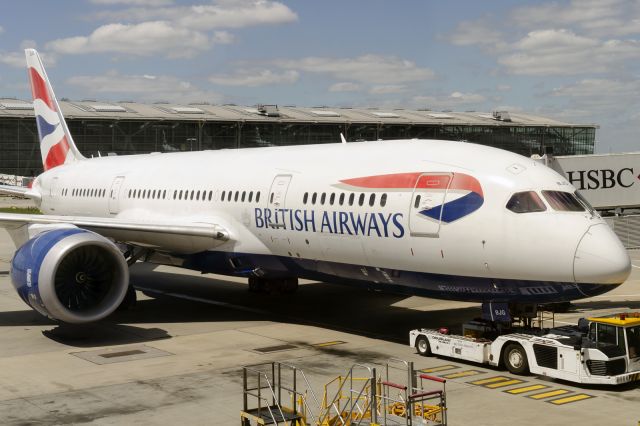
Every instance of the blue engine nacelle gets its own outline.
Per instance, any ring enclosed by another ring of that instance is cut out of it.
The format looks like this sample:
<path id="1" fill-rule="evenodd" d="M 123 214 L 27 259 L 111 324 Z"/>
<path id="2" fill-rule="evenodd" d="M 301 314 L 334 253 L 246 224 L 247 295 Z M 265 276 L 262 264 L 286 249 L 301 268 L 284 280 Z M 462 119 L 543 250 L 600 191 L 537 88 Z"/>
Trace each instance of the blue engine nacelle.
<path id="1" fill-rule="evenodd" d="M 85 323 L 99 320 L 111 314 L 121 303 L 128 289 L 129 277 L 128 266 L 124 257 L 114 243 L 96 233 L 77 228 L 61 228 L 43 232 L 27 242 L 16 251 L 11 264 L 11 276 L 12 282 L 21 298 L 33 309 L 50 318 L 67 323 Z"/>

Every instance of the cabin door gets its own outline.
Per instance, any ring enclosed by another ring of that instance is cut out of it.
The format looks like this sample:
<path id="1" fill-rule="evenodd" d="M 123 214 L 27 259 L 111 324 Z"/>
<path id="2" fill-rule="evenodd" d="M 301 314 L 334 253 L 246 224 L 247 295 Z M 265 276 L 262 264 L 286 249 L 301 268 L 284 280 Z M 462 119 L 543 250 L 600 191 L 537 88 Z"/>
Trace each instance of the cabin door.
<path id="1" fill-rule="evenodd" d="M 286 198 L 287 192 L 293 175 L 277 175 L 273 181 L 269 193 L 267 207 L 271 210 L 273 214 L 271 217 L 270 221 L 267 225 L 272 228 L 281 228 L 285 227 L 280 214 L 276 213 L 277 209 L 281 209 L 285 208 Z"/>
<path id="2" fill-rule="evenodd" d="M 119 195 L 121 187 L 125 177 L 123 176 L 119 176 L 114 179 L 111 188 L 109 192 L 109 214 L 115 214 L 119 213 Z"/>
<path id="3" fill-rule="evenodd" d="M 429 237 L 435 238 L 439 237 L 443 207 L 448 189 L 452 180 L 453 173 L 423 173 L 417 179 L 414 186 L 411 202 L 409 217 L 410 236 Z"/>

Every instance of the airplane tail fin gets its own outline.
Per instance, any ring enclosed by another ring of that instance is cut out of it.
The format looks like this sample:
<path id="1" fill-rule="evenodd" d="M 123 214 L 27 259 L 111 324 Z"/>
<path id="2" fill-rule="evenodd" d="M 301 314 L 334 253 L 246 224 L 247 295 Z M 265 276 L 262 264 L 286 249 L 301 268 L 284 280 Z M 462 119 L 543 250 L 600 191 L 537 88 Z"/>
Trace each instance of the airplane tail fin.
<path id="1" fill-rule="evenodd" d="M 39 55 L 35 49 L 26 49 L 25 53 L 33 100 L 34 111 L 38 129 L 43 166 L 45 171 L 63 164 L 85 159 L 77 148 L 69 131 Z"/>

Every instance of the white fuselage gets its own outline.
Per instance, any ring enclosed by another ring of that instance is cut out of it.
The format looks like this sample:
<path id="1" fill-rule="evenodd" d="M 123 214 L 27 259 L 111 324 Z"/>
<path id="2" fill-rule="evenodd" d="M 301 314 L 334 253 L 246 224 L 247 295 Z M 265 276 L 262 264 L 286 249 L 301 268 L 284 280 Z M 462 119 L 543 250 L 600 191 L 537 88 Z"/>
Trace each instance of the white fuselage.
<path id="1" fill-rule="evenodd" d="M 555 211 L 545 199 L 546 211 L 531 213 L 515 213 L 504 207 L 515 192 L 548 190 L 570 192 L 575 190 L 562 176 L 535 161 L 509 152 L 468 143 L 430 140 L 403 140 L 356 143 L 105 157 L 55 167 L 37 178 L 34 189 L 41 193 L 41 208 L 44 214 L 119 218 L 123 220 L 204 223 L 216 223 L 229 231 L 229 241 L 215 248 L 216 254 L 251 256 L 251 267 L 269 268 L 258 264 L 261 256 L 278 259 L 281 264 L 296 265 L 294 275 L 303 276 L 309 270 L 341 278 L 341 265 L 351 265 L 361 271 L 360 279 L 380 285 L 415 286 L 394 278 L 394 273 L 429 274 L 430 286 L 444 293 L 443 297 L 476 300 L 501 299 L 501 286 L 513 288 L 515 282 L 536 283 L 534 292 L 545 292 L 539 283 L 555 283 L 555 293 L 564 286 L 580 295 L 575 283 L 620 284 L 625 268 L 621 246 L 611 231 L 598 244 L 611 264 L 610 269 L 576 274 L 578 245 L 593 226 L 606 226 L 599 216 L 586 211 Z M 449 222 L 419 214 L 469 192 L 466 188 L 429 189 L 429 183 L 376 187 L 351 184 L 350 179 L 415 173 L 430 176 L 469 176 L 481 186 L 480 207 Z M 166 247 L 154 247 L 175 255 L 191 256 L 200 248 L 174 247 L 167 241 Z M 475 279 L 489 280 L 496 291 L 478 294 L 470 283 Z M 348 279 L 359 279 L 349 271 Z M 533 295 L 525 291 L 520 296 Z"/>

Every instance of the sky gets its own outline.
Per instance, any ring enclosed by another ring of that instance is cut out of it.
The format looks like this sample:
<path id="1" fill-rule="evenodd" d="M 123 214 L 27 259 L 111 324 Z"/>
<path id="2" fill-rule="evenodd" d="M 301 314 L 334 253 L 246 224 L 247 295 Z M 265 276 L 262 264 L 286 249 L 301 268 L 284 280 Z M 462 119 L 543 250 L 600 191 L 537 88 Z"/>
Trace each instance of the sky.
<path id="1" fill-rule="evenodd" d="M 640 121 L 640 0 L 507 1 L 365 0 L 59 0 L 4 1 L 0 18 L 0 96 L 30 100 L 23 49 L 36 48 L 40 52 L 57 96 L 73 100 L 92 99 L 104 101 L 235 103 L 241 105 L 270 104 L 305 106 L 341 106 L 490 112 L 496 110 L 530 113 L 576 124 L 597 124 L 596 153 L 640 151 L 638 132 Z"/>

